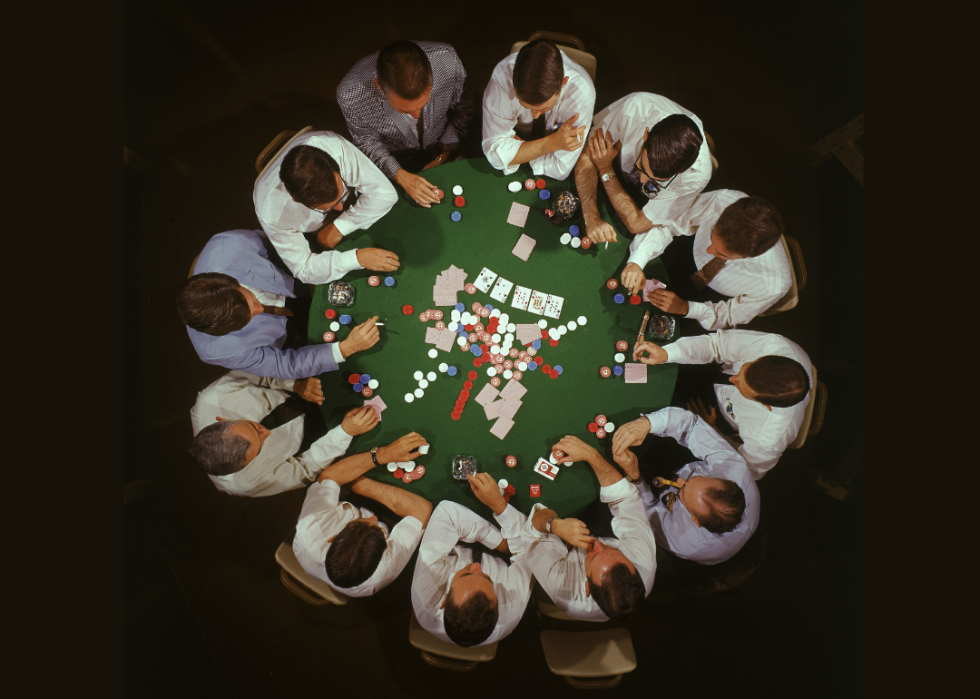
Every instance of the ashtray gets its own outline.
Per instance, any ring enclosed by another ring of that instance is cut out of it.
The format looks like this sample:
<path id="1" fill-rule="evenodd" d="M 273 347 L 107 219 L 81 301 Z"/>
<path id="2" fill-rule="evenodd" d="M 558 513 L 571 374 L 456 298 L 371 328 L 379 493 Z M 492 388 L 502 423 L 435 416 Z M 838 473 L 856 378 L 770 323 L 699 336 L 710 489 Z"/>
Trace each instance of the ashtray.
<path id="1" fill-rule="evenodd" d="M 457 480 L 466 481 L 468 476 L 479 472 L 479 464 L 476 458 L 471 455 L 457 455 L 453 457 L 452 466 L 452 477 Z"/>
<path id="2" fill-rule="evenodd" d="M 647 332 L 648 336 L 659 339 L 669 339 L 674 335 L 675 329 L 675 318 L 668 315 L 653 315 L 650 319 Z"/>
<path id="3" fill-rule="evenodd" d="M 335 281 L 329 284 L 327 293 L 328 301 L 332 305 L 345 307 L 353 305 L 355 298 L 355 293 L 353 285 L 346 281 Z"/>

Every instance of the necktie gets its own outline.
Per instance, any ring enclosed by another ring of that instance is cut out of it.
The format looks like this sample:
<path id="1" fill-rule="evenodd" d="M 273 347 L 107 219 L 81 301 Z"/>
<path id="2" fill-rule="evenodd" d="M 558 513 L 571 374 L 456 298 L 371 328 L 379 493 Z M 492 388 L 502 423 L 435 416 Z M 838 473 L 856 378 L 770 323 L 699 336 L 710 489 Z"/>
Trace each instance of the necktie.
<path id="1" fill-rule="evenodd" d="M 281 404 L 274 409 L 260 421 L 260 424 L 267 429 L 271 430 L 281 426 L 304 414 L 300 399 L 294 396 L 290 396 Z"/>
<path id="2" fill-rule="evenodd" d="M 263 313 L 279 316 L 288 317 L 292 317 L 294 314 L 288 308 L 263 305 Z"/>
<path id="3" fill-rule="evenodd" d="M 483 551 L 482 546 L 478 544 L 472 548 L 472 559 L 471 563 L 480 563 L 482 567 Z"/>
<path id="4" fill-rule="evenodd" d="M 419 148 L 424 148 L 424 110 L 420 110 L 419 117 L 417 121 L 417 132 L 419 140 Z"/>
<path id="5" fill-rule="evenodd" d="M 726 263 L 726 260 L 720 258 L 715 256 L 701 269 L 692 274 L 690 278 L 690 282 L 696 289 L 701 290 L 711 281 Z"/>

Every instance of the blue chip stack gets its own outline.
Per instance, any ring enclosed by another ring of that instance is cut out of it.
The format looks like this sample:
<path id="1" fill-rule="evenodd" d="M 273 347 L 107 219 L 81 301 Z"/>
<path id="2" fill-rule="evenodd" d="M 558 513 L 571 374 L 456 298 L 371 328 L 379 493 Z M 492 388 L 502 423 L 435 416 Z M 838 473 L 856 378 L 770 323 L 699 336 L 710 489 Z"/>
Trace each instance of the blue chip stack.
<path id="1" fill-rule="evenodd" d="M 356 393 L 360 393 L 363 389 L 364 388 L 364 384 L 360 382 L 358 382 L 353 385 L 353 389 Z"/>
<path id="2" fill-rule="evenodd" d="M 458 211 L 453 211 L 451 215 L 452 220 L 457 222 L 461 220 L 461 213 Z"/>
<path id="3" fill-rule="evenodd" d="M 532 361 L 531 361 L 527 363 L 527 367 L 529 371 L 533 371 L 537 369 L 538 368 L 536 362 Z"/>
<path id="4" fill-rule="evenodd" d="M 455 310 L 456 310 L 462 313 L 465 309 L 465 305 L 461 302 L 459 302 L 454 306 Z"/>
<path id="5" fill-rule="evenodd" d="M 349 314 L 344 314 L 339 316 L 339 322 L 343 325 L 348 325 L 352 322 L 352 318 Z"/>
<path id="6" fill-rule="evenodd" d="M 475 343 L 470 346 L 470 352 L 476 357 L 482 356 L 483 352 L 482 348 Z"/>
<path id="7" fill-rule="evenodd" d="M 452 365 L 450 366 L 449 366 L 447 370 L 447 374 L 450 376 L 455 376 L 458 372 L 458 370 L 456 366 Z"/>
<path id="8" fill-rule="evenodd" d="M 542 344 L 541 339 L 538 339 L 531 343 L 531 347 L 536 350 L 540 349 Z"/>
<path id="9" fill-rule="evenodd" d="M 579 227 L 576 225 L 571 225 L 568 232 L 574 237 L 578 237 L 579 235 Z"/>
<path id="10" fill-rule="evenodd" d="M 554 366 L 554 369 L 559 376 L 563 373 L 563 367 L 559 365 L 555 365 L 557 366 Z"/>
<path id="11" fill-rule="evenodd" d="M 371 379 L 370 375 L 366 374 L 361 374 L 360 381 L 362 384 L 367 385 L 368 383 Z"/>
<path id="12" fill-rule="evenodd" d="M 540 191 L 539 196 L 542 200 L 549 200 L 551 195 L 549 190 L 545 189 L 544 189 Z"/>

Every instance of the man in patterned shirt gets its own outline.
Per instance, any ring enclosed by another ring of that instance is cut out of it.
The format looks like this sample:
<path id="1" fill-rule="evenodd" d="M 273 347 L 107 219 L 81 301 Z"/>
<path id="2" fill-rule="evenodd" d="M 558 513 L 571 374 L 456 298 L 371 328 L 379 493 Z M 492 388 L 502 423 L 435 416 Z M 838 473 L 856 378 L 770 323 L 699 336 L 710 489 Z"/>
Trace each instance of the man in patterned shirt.
<path id="1" fill-rule="evenodd" d="M 466 72 L 452 47 L 444 43 L 398 41 L 357 62 L 338 87 L 336 96 L 355 145 L 369 157 L 387 177 L 393 180 L 420 205 L 428 208 L 439 201 L 433 185 L 416 173 L 454 159 L 466 135 L 473 112 L 472 96 L 466 84 Z"/>

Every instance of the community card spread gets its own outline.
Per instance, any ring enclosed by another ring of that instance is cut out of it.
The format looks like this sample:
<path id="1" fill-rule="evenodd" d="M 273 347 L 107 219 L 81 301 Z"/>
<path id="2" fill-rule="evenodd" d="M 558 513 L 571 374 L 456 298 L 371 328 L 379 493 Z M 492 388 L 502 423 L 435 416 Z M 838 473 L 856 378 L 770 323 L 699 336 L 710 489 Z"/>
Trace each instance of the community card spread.
<path id="1" fill-rule="evenodd" d="M 528 287 L 516 286 L 514 292 L 514 296 L 512 300 L 512 307 L 522 310 L 527 310 L 528 303 L 529 303 L 532 290 Z"/>
<path id="2" fill-rule="evenodd" d="M 548 294 L 536 290 L 532 292 L 530 301 L 527 310 L 532 313 L 543 316 Z"/>
<path id="3" fill-rule="evenodd" d="M 499 276 L 493 289 L 490 293 L 490 297 L 495 300 L 504 303 L 514 285 L 511 281 L 507 280 Z"/>
<path id="4" fill-rule="evenodd" d="M 546 460 L 540 457 L 535 464 L 533 471 L 553 481 L 559 472 L 559 467 L 550 463 Z"/>
<path id="5" fill-rule="evenodd" d="M 528 206 L 515 202 L 513 202 L 507 218 L 507 222 L 513 225 L 524 228 L 527 216 L 530 210 Z"/>
<path id="6" fill-rule="evenodd" d="M 553 295 L 549 295 L 545 304 L 544 315 L 545 315 L 554 319 L 559 319 L 564 301 L 563 297 Z"/>
<path id="7" fill-rule="evenodd" d="M 479 290 L 485 293 L 489 291 L 492 285 L 497 278 L 497 274 L 487 268 L 483 268 L 483 269 L 477 278 L 473 283 Z"/>

